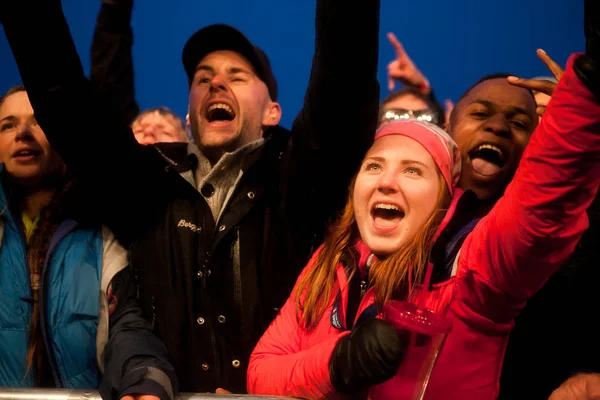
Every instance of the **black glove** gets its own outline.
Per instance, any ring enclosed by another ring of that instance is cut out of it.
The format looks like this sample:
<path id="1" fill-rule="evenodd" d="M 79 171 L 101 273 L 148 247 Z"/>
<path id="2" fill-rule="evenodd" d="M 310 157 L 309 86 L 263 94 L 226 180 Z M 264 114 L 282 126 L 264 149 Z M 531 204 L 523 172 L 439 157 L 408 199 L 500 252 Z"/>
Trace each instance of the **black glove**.
<path id="1" fill-rule="evenodd" d="M 133 6 L 133 0 L 101 0 L 101 7 L 97 17 L 97 25 L 101 26 L 101 31 L 118 34 L 125 33 L 131 34 L 131 21 Z"/>
<path id="2" fill-rule="evenodd" d="M 133 0 L 101 0 L 101 4 L 105 4 L 122 6 L 127 8 L 130 9 L 133 7 Z"/>
<path id="3" fill-rule="evenodd" d="M 585 0 L 584 5 L 584 31 L 586 39 L 586 55 L 596 62 L 600 62 L 600 3 L 595 0 Z"/>
<path id="4" fill-rule="evenodd" d="M 359 393 L 370 386 L 384 382 L 394 376 L 405 354 L 408 344 L 408 335 L 401 337 L 396 330 L 382 320 L 373 318 L 367 320 L 354 328 L 351 334 L 344 337 L 337 343 L 329 363 L 330 378 L 335 389 L 342 394 L 354 394 Z"/>
<path id="5" fill-rule="evenodd" d="M 574 63 L 574 71 L 591 92 L 600 100 L 600 2 L 597 0 L 585 0 L 584 5 L 584 31 L 586 38 L 586 50 L 585 55 L 577 58 Z"/>

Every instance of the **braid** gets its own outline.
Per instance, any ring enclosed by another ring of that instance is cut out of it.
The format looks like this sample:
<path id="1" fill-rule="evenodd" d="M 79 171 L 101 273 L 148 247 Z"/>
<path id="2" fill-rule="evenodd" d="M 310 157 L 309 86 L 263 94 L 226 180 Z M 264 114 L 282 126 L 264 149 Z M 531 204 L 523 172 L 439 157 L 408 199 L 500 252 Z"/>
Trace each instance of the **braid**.
<path id="1" fill-rule="evenodd" d="M 59 185 L 57 191 L 48 205 L 42 209 L 38 224 L 29 241 L 27 255 L 30 272 L 31 283 L 34 302 L 32 315 L 30 323 L 30 332 L 29 345 L 26 359 L 27 367 L 26 377 L 30 372 L 35 363 L 38 379 L 43 366 L 43 346 L 40 323 L 40 286 L 43 266 L 49 249 L 51 239 L 62 221 L 71 213 L 77 197 L 75 188 L 76 184 L 74 180 L 65 180 L 66 184 Z"/>

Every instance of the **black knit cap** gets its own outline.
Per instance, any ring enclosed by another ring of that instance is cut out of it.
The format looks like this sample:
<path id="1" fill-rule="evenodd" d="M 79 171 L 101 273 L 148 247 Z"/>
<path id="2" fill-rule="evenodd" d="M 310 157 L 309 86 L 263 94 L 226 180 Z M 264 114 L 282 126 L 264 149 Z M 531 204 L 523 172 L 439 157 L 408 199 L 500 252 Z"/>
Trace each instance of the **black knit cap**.
<path id="1" fill-rule="evenodd" d="M 277 101 L 278 93 L 278 86 L 267 55 L 259 48 L 251 43 L 239 30 L 228 25 L 222 24 L 214 24 L 200 29 L 189 38 L 184 47 L 182 54 L 182 61 L 188 77 L 188 82 L 190 85 L 194 77 L 196 68 L 199 62 L 207 55 L 212 52 L 220 50 L 230 50 L 239 53 L 251 63 L 257 75 L 267 86 L 270 96 L 273 101 Z"/>

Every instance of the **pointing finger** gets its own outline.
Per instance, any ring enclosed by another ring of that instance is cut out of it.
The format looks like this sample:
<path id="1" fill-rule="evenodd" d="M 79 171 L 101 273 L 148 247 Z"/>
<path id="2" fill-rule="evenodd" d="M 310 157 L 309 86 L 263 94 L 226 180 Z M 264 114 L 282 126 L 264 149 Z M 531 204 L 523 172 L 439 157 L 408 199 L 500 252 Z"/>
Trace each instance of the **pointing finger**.
<path id="1" fill-rule="evenodd" d="M 541 60 L 547 67 L 558 81 L 560 79 L 564 72 L 564 69 L 557 63 L 542 49 L 537 49 L 536 53 Z"/>

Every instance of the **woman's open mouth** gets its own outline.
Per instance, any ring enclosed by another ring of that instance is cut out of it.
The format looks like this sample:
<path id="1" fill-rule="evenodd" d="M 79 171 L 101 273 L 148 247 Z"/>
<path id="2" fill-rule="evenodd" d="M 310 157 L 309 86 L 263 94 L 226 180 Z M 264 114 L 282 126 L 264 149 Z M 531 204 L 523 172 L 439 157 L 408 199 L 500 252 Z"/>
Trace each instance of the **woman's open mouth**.
<path id="1" fill-rule="evenodd" d="M 17 151 L 11 156 L 15 159 L 19 161 L 23 161 L 24 162 L 32 160 L 41 154 L 42 153 L 38 150 L 30 149 L 25 149 Z"/>
<path id="2" fill-rule="evenodd" d="M 375 226 L 381 228 L 393 228 L 397 226 L 402 220 L 405 214 L 403 210 L 398 206 L 394 204 L 386 203 L 376 203 L 371 211 L 371 215 Z"/>

